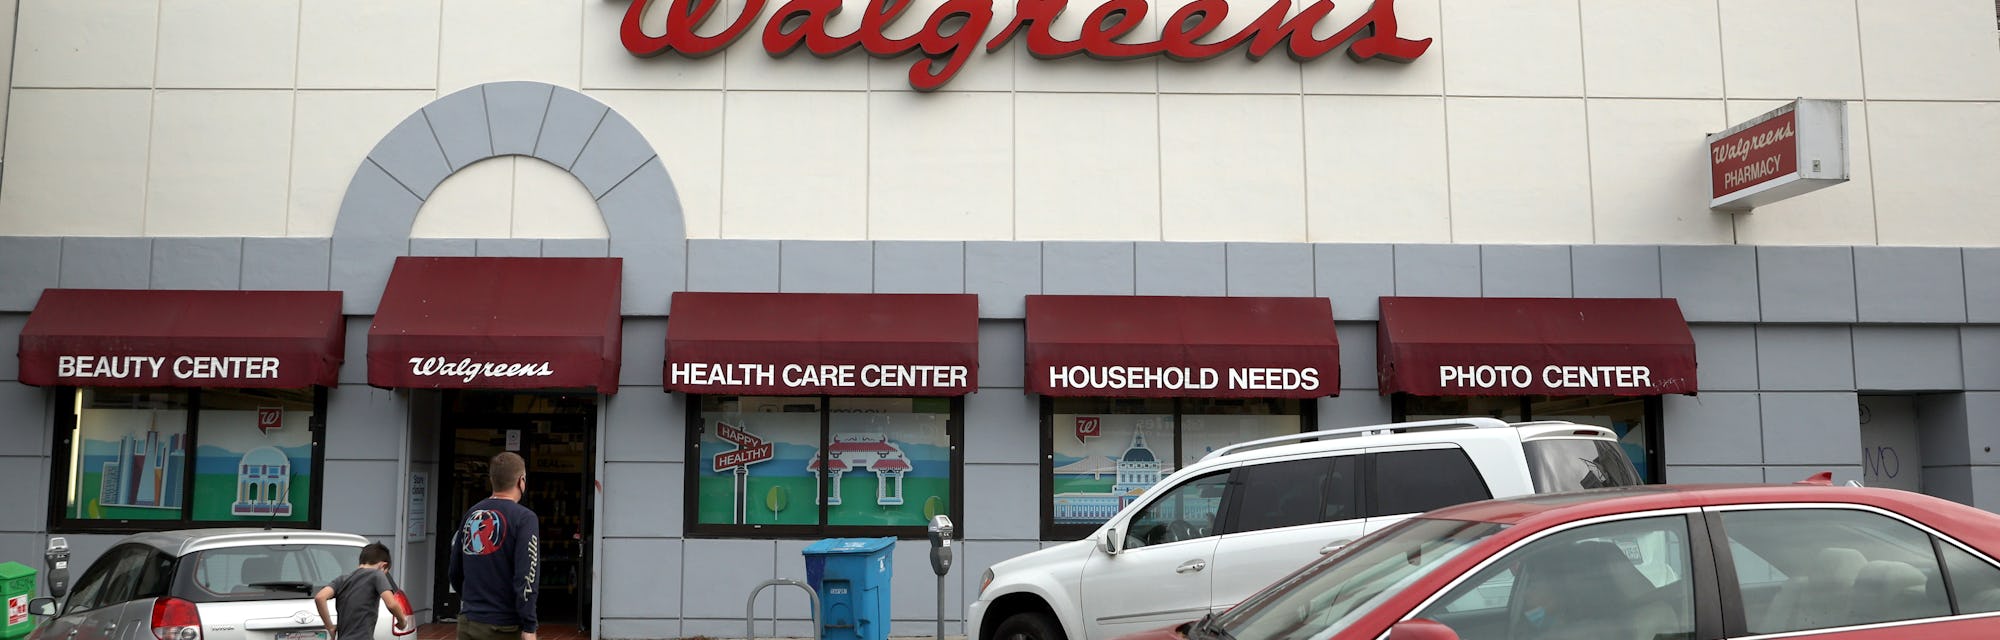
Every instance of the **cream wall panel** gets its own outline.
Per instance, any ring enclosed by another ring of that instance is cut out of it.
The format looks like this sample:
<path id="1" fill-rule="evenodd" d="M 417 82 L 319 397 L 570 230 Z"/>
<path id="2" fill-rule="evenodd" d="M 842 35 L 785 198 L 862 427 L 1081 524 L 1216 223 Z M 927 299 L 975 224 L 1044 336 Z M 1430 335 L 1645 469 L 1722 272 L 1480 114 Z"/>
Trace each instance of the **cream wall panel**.
<path id="1" fill-rule="evenodd" d="M 1578 3 L 1573 0 L 1441 0 L 1442 35 L 1451 45 L 1444 50 L 1446 91 L 1452 95 L 1497 96 L 1581 96 L 1583 89 L 1583 68 Z"/>
<path id="2" fill-rule="evenodd" d="M 1015 184 L 1016 238 L 1022 240 L 1155 240 L 1160 238 L 1160 187 L 1158 97 L 1148 95 L 1080 94 L 1019 94 L 1015 96 Z M 1082 117 L 1078 114 L 1104 114 L 1097 117 Z"/>
<path id="3" fill-rule="evenodd" d="M 438 81 L 441 0 L 302 0 L 299 33 L 298 85 L 302 88 L 435 89 Z"/>
<path id="4" fill-rule="evenodd" d="M 1857 99 L 1862 97 L 1859 42 L 1854 5 L 1846 2 L 1827 2 L 1820 0 L 1719 0 L 1723 39 L 1722 50 L 1727 95 L 1732 98 L 1791 99 L 1800 97 L 1834 99 Z"/>
<path id="5" fill-rule="evenodd" d="M 155 98 L 153 136 L 150 149 L 146 228 L 148 236 L 286 236 L 289 162 L 294 101 L 293 91 L 231 91 L 189 90 L 158 92 Z"/>
<path id="6" fill-rule="evenodd" d="M 733 92 L 726 96 L 724 128 L 722 222 L 722 237 L 785 239 L 863 239 L 867 237 L 867 94 L 856 92 Z"/>
<path id="7" fill-rule="evenodd" d="M 1634 2 L 1614 0 L 1582 2 L 1585 87 L 1591 96 L 1722 98 L 1721 38 L 1716 5 L 1711 2 Z"/>
<path id="8" fill-rule="evenodd" d="M 1988 245 L 2000 238 L 2000 216 L 1995 215 L 1995 206 L 2000 203 L 2000 179 L 1996 179 L 1996 168 L 2000 168 L 2000 103 L 1921 103 L 1875 102 L 1870 104 L 1869 121 L 1875 166 L 1875 194 L 1881 244 L 1955 246 L 1973 241 Z"/>
<path id="9" fill-rule="evenodd" d="M 1702 141 L 1705 134 L 1726 128 L 1726 114 L 1722 101 L 1593 99 L 1588 102 L 1589 132 L 1595 242 L 1609 244 L 1730 244 L 1733 240 L 1733 217 L 1709 210 L 1708 190 L 1710 176 L 1708 155 Z"/>
<path id="10" fill-rule="evenodd" d="M 953 78 L 939 91 L 1011 91 L 1014 86 L 1014 59 L 1022 54 L 1023 47 L 1011 45 L 990 53 L 983 45 L 1002 30 L 1015 13 L 1011 2 L 994 2 L 992 8 L 995 15 L 971 57 Z M 871 59 L 868 63 L 870 89 L 877 91 L 913 91 L 908 76 L 912 64 L 923 58 L 919 55 L 911 54 L 892 59 Z M 892 38 L 909 37 L 922 28 L 930 16 L 946 0 L 911 0 L 904 18 L 891 25 L 887 33 Z M 858 52 L 850 55 L 864 55 Z"/>
<path id="11" fill-rule="evenodd" d="M 1092 59 L 1082 54 L 1055 60 L 1036 59 L 1026 51 L 1026 33 L 1018 33 L 1006 48 L 1021 50 L 1013 58 L 1015 65 L 1015 89 L 1022 91 L 1092 92 L 1133 92 L 1150 93 L 1158 90 L 1160 58 L 1155 56 L 1117 62 Z M 1090 13 L 1107 0 L 1072 0 L 1050 29 L 1051 35 L 1064 40 L 1075 40 Z M 1157 38 L 1164 15 L 1149 10 L 1142 23 L 1121 42 L 1142 42 Z"/>
<path id="12" fill-rule="evenodd" d="M 922 96 L 911 92 L 882 92 L 870 96 L 868 159 L 869 213 L 868 238 L 884 240 L 1005 240 L 1013 238 L 1013 97 L 995 93 L 949 93 Z"/>
<path id="13" fill-rule="evenodd" d="M 704 58 L 693 59 L 671 52 L 649 59 L 636 57 L 625 49 L 619 37 L 623 17 L 630 3 L 584 0 L 582 48 L 582 87 L 597 89 L 721 89 L 723 85 L 726 58 L 731 54 L 729 49 Z M 653 2 L 648 5 L 644 22 L 648 34 L 664 34 L 668 2 Z M 732 49 L 744 55 L 753 53 L 751 38 L 747 36 Z M 721 25 L 728 16 L 711 17 L 711 24 Z M 713 28 L 700 33 L 714 33 Z"/>
<path id="14" fill-rule="evenodd" d="M 725 62 L 727 89 L 785 90 L 862 90 L 868 87 L 868 64 L 867 55 L 856 50 L 831 59 L 820 59 L 803 47 L 781 58 L 775 58 L 762 51 L 762 29 L 786 2 L 767 1 L 759 18 L 738 42 L 726 51 L 731 54 Z M 842 0 L 843 10 L 830 21 L 828 31 L 834 34 L 850 33 L 859 26 L 862 15 L 866 12 L 867 0 Z M 714 31 L 720 31 L 728 18 L 740 16 L 747 4 L 742 0 L 726 0 L 729 11 L 726 15 L 712 17 L 710 23 Z"/>
<path id="15" fill-rule="evenodd" d="M 1307 238 L 1301 97 L 1297 96 L 1217 95 L 1166 95 L 1161 97 L 1161 235 L 1167 241 L 1244 241 L 1301 242 Z"/>
<path id="16" fill-rule="evenodd" d="M 1451 241 L 1450 191 L 1447 176 L 1444 100 L 1437 97 L 1307 96 L 1305 103 L 1305 142 L 1310 240 L 1316 242 L 1446 243 Z"/>
<path id="17" fill-rule="evenodd" d="M 637 128 L 661 158 L 678 194 L 688 238 L 720 238 L 722 186 L 723 93 L 716 91 L 595 91 L 589 94 L 614 109 Z"/>
<path id="18" fill-rule="evenodd" d="M 1302 70 L 1305 93 L 1409 95 L 1437 95 L 1443 93 L 1445 51 L 1451 43 L 1441 38 L 1440 0 L 1399 0 L 1395 4 L 1399 35 L 1412 40 L 1432 39 L 1430 48 L 1414 62 L 1400 63 L 1379 59 L 1357 64 L 1342 54 L 1334 54 L 1306 64 Z M 1367 9 L 1364 2 L 1337 3 L 1328 21 L 1314 31 L 1321 36 L 1329 36 Z"/>
<path id="19" fill-rule="evenodd" d="M 609 238 L 608 229 L 596 201 L 585 186 L 566 170 L 535 158 L 516 157 L 513 167 L 512 220 L 510 237 L 542 239 L 569 238 Z"/>
<path id="20" fill-rule="evenodd" d="M 301 25 L 299 0 L 163 0 L 159 20 L 157 86 L 163 88 L 244 89 L 294 88 Z"/>
<path id="21" fill-rule="evenodd" d="M 1583 100 L 1573 99 L 1450 98 L 1447 105 L 1453 241 L 1463 243 L 1583 244 L 1592 242 L 1590 184 Z"/>
<path id="22" fill-rule="evenodd" d="M 434 92 L 426 90 L 402 91 L 297 91 L 292 145 L 288 235 L 330 238 L 349 182 L 376 143 L 396 125 L 434 99 Z"/>
<path id="23" fill-rule="evenodd" d="M 477 162 L 462 169 L 445 179 L 419 209 L 410 234 L 411 238 L 508 238 L 512 236 L 513 224 L 514 168 L 517 162 L 540 162 L 504 156 Z"/>
<path id="24" fill-rule="evenodd" d="M 12 86 L 19 87 L 151 87 L 154 80 L 159 7 L 155 0 L 25 0 L 19 7 Z"/>
<path id="25" fill-rule="evenodd" d="M 1985 0 L 1858 0 L 1862 49 L 1867 94 L 1870 99 L 2000 99 L 2000 46 L 1995 46 L 1995 5 Z"/>
<path id="26" fill-rule="evenodd" d="M 16 24 L 18 0 L 0 0 L 0 70 L 12 69 L 15 55 Z M 4 141 L 7 107 L 11 91 L 0 90 L 0 141 Z M 0 154 L 4 154 L 4 145 L 0 145 Z M 0 156 L 0 160 L 4 160 L 4 156 Z"/>
<path id="27" fill-rule="evenodd" d="M 441 49 L 438 72 L 438 88 L 442 94 L 485 82 L 517 80 L 539 81 L 566 87 L 578 87 L 581 78 L 582 4 L 575 0 L 443 0 Z"/>
<path id="28" fill-rule="evenodd" d="M 1846 183 L 1812 192 L 1756 209 L 1748 214 L 1734 214 L 1737 242 L 1741 244 L 1796 245 L 1877 245 L 1877 226 L 1868 104 L 1859 102 L 1849 103 L 1850 180 Z M 1733 101 L 1728 101 L 1728 123 L 1739 123 L 1783 105 L 1783 101 Z M 1980 244 L 2000 243 L 2000 237 L 1983 240 L 1965 238 L 1966 242 Z"/>
<path id="29" fill-rule="evenodd" d="M 149 90 L 14 90 L 10 107 L 4 189 L 0 187 L 0 235 L 85 235 L 144 236 L 149 135 L 153 97 Z"/>

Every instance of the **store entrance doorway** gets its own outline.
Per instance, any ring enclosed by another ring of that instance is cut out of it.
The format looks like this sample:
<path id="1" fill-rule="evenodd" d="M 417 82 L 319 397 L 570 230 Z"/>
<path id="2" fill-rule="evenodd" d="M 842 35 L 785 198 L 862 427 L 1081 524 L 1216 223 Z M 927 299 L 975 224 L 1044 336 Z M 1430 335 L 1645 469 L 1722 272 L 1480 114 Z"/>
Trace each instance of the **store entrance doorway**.
<path id="1" fill-rule="evenodd" d="M 438 508 L 434 519 L 444 553 L 436 554 L 435 616 L 455 620 L 459 617 L 459 596 L 450 589 L 447 569 L 453 537 L 467 509 L 491 495 L 486 474 L 489 458 L 505 450 L 521 454 L 527 465 L 527 492 L 521 503 L 537 514 L 540 530 L 540 591 L 537 616 L 540 622 L 582 625 L 588 623 L 592 585 L 590 547 L 594 525 L 592 472 L 594 468 L 597 398 L 594 394 L 539 392 L 446 391 L 442 398 Z"/>

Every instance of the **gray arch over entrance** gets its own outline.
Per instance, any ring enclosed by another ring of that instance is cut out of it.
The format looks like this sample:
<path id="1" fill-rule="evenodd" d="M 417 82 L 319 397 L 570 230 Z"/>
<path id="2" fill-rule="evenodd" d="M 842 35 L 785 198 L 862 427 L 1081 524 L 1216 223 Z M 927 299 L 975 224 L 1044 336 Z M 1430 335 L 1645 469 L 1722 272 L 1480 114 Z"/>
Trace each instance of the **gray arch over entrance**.
<path id="1" fill-rule="evenodd" d="M 497 82 L 471 87 L 440 98 L 407 117 L 378 142 L 354 173 L 341 202 L 331 244 L 331 288 L 343 291 L 345 314 L 372 316 L 396 257 L 412 254 L 410 232 L 419 209 L 445 179 L 475 162 L 501 156 L 531 156 L 566 170 L 590 191 L 610 233 L 600 252 L 589 243 L 569 243 L 563 256 L 604 255 L 624 259 L 623 308 L 625 315 L 665 315 L 670 294 L 685 283 L 685 226 L 677 192 L 657 153 L 631 123 L 606 105 L 575 91 L 538 82 Z"/>

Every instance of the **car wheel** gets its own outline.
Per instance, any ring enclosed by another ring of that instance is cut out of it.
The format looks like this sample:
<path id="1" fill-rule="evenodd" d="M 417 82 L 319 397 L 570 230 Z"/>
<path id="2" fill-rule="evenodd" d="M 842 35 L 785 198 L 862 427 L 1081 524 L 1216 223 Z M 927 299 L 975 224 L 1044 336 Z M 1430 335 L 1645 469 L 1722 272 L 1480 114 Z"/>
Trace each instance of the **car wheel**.
<path id="1" fill-rule="evenodd" d="M 991 640 L 1065 640 L 1065 636 L 1056 621 L 1046 614 L 1034 612 L 1013 614 L 1001 622 Z"/>

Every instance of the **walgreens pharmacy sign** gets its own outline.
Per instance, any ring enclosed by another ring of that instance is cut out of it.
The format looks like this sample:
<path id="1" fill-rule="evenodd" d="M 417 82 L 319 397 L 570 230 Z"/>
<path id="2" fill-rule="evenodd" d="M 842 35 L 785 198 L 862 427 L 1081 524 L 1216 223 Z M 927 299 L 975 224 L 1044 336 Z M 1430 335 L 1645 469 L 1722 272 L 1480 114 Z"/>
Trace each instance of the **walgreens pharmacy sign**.
<path id="1" fill-rule="evenodd" d="M 1798 100 L 1707 138 L 1711 173 L 1711 207 L 1715 209 L 1741 211 L 1847 181 L 1846 105 L 1842 101 Z"/>
<path id="2" fill-rule="evenodd" d="M 1355 61 L 1379 58 L 1408 63 L 1425 53 L 1432 39 L 1415 40 L 1399 37 L 1393 0 L 1375 0 L 1358 18 L 1324 38 L 1314 37 L 1315 30 L 1336 6 L 1329 0 L 1314 0 L 1293 16 L 1290 0 L 1278 0 L 1237 33 L 1219 38 L 1216 32 L 1230 12 L 1229 0 L 1193 0 L 1163 21 L 1164 31 L 1151 41 L 1131 42 L 1152 6 L 1149 0 L 1107 0 L 1089 13 L 1076 40 L 1059 39 L 1050 28 L 1067 9 L 1067 0 L 1018 0 L 996 36 L 984 43 L 987 52 L 997 51 L 1019 35 L 1030 53 L 1041 59 L 1055 59 L 1081 54 L 1104 60 L 1125 60 L 1160 55 L 1183 61 L 1205 61 L 1242 47 L 1253 61 L 1281 49 L 1298 62 L 1314 59 L 1344 46 Z M 967 64 L 995 19 L 994 0 L 945 0 L 910 37 L 893 38 L 886 34 L 909 8 L 913 0 L 869 0 L 859 27 L 851 33 L 831 34 L 828 25 L 842 10 L 842 0 L 788 0 L 762 28 L 763 49 L 774 57 L 786 55 L 802 47 L 819 57 L 833 57 L 858 49 L 885 59 L 920 51 L 908 74 L 912 87 L 926 92 L 945 85 Z M 714 36 L 699 34 L 724 0 L 632 0 L 621 26 L 621 43 L 635 56 L 650 57 L 673 51 L 690 58 L 706 57 L 727 47 L 749 31 L 769 0 L 744 0 L 745 8 Z M 648 9 L 663 4 L 666 15 L 665 33 L 652 36 L 642 27 Z"/>

